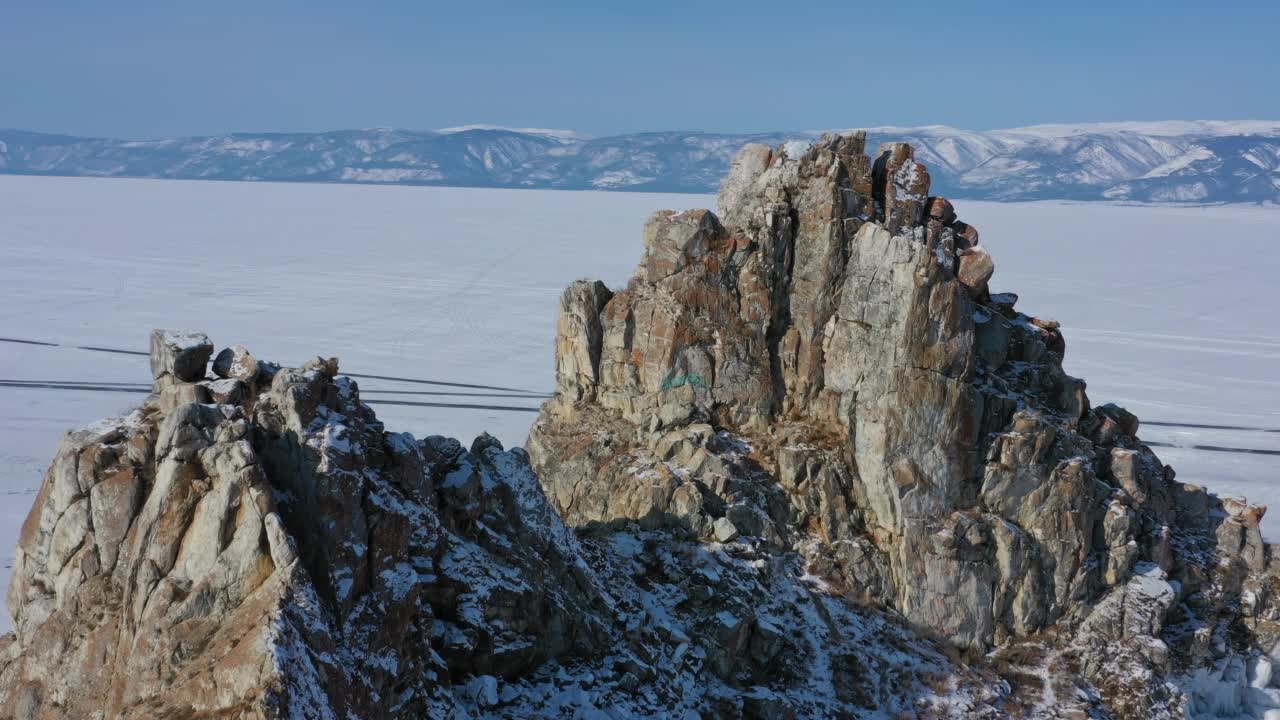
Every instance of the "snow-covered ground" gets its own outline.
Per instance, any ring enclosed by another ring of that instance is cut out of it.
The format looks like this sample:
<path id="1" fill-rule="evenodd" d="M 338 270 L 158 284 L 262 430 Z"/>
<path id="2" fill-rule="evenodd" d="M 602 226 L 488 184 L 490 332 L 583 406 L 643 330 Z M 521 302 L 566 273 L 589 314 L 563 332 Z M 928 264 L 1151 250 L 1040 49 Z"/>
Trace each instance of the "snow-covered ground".
<path id="1" fill-rule="evenodd" d="M 641 224 L 653 209 L 712 206 L 709 196 L 0 176 L 0 560 L 0 585 L 6 587 L 16 534 L 63 431 L 122 411 L 142 399 L 133 389 L 150 381 L 146 357 L 80 347 L 144 351 L 151 327 L 203 330 L 219 345 L 243 343 L 259 357 L 295 364 L 319 353 L 337 354 L 345 371 L 423 381 L 493 386 L 504 390 L 361 378 L 361 389 L 390 427 L 423 435 L 439 433 L 467 439 L 487 429 L 508 445 L 522 444 L 540 394 L 552 389 L 555 314 L 560 291 L 571 280 L 590 275 L 618 288 L 629 276 L 641 251 Z M 1280 251 L 1279 210 L 1256 208 L 1165 208 L 1053 203 L 1011 204 L 960 202 L 960 216 L 978 226 L 998 265 L 994 289 L 1020 293 L 1022 310 L 1064 323 L 1069 371 L 1089 379 L 1093 402 L 1119 401 L 1143 417 L 1145 440 L 1181 446 L 1156 448 L 1182 479 L 1280 506 L 1280 320 L 1272 276 Z M 1192 445 L 1275 451 L 1269 455 L 1187 449 Z M 1280 510 L 1265 522 L 1270 537 L 1280 540 Z M 389 402 L 495 406 L 512 409 L 437 407 Z M 1232 431 L 1151 422 L 1259 428 Z M 95 390 L 68 388 L 67 383 L 98 383 Z M 16 386 L 35 380 L 57 387 Z"/>

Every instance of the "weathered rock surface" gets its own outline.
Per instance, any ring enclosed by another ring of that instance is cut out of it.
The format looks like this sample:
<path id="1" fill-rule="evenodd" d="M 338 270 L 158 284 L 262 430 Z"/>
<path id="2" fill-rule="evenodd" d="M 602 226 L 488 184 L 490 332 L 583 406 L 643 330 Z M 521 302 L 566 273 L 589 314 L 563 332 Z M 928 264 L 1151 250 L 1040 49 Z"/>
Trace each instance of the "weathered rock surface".
<path id="1" fill-rule="evenodd" d="M 1263 509 L 1182 484 L 1138 437 L 1139 419 L 1116 405 L 1091 406 L 1084 383 L 1061 370 L 1066 341 L 1058 324 L 1016 311 L 1017 296 L 990 292 L 995 263 L 949 201 L 929 195 L 929 173 L 906 144 L 888 144 L 868 158 L 860 132 L 803 145 L 745 147 L 724 184 L 718 211 L 657 212 L 643 228 L 644 256 L 625 289 L 583 280 L 564 291 L 556 334 L 557 388 L 531 431 L 528 454 L 482 434 L 471 445 L 386 431 L 332 357 L 282 369 L 234 346 L 216 355 L 204 335 L 158 332 L 152 338 L 153 393 L 137 412 L 67 435 L 22 531 L 9 598 L 16 633 L 0 640 L 0 718 L 397 718 L 401 717 L 1096 718 L 1258 717 L 1280 710 L 1280 689 L 1270 684 L 1280 618 L 1276 555 L 1258 533 Z"/>
<path id="2" fill-rule="evenodd" d="M 213 372 L 220 378 L 238 380 L 244 382 L 253 382 L 259 374 L 259 362 L 242 346 L 234 346 L 221 350 L 214 359 L 212 365 Z"/>
<path id="3" fill-rule="evenodd" d="M 734 536 L 807 559 L 809 569 L 848 594 L 889 605 L 920 632 L 993 657 L 1034 653 L 1065 689 L 1055 703 L 1106 716 L 1138 718 L 1264 712 L 1278 695 L 1252 668 L 1271 661 L 1280 609 L 1270 547 L 1263 543 L 1256 523 L 1266 509 L 1226 500 L 1181 483 L 1137 437 L 1138 418 L 1116 406 L 1091 407 L 1083 382 L 1062 372 L 1065 343 L 1059 325 L 1015 311 L 1016 296 L 990 294 L 995 263 L 949 201 L 928 196 L 929 176 L 906 145 L 890 144 L 866 158 L 861 134 L 824 137 L 810 148 L 750 146 L 742 151 L 719 195 L 720 223 L 703 212 L 657 213 L 646 228 L 645 256 L 634 279 L 619 292 L 580 282 L 565 293 L 559 341 L 560 392 L 544 408 L 530 436 L 530 453 L 548 497 L 572 528 L 611 528 L 634 524 L 722 542 Z M 598 367 L 575 364 L 593 347 L 602 347 Z M 1049 712 L 1034 700 L 1013 715 Z"/>
<path id="4" fill-rule="evenodd" d="M 870 708 L 939 714 L 951 708 L 995 714 L 991 674 L 958 665 L 933 644 L 877 610 L 858 608 L 807 575 L 802 559 L 749 544 L 706 544 L 636 527 L 578 539 L 548 504 L 525 454 L 483 434 L 467 449 L 455 440 L 387 432 L 333 359 L 317 358 L 298 369 L 262 364 L 252 378 L 193 381 L 195 364 L 178 380 L 172 372 L 173 343 L 156 344 L 157 392 L 129 416 L 101 422 L 66 436 L 21 534 L 9 599 L 16 632 L 0 640 L 0 718 L 303 718 L 500 717 L 677 717 L 690 712 L 709 717 L 853 716 Z M 217 401 L 176 403 L 166 391 L 178 386 L 206 389 Z"/>
<path id="5" fill-rule="evenodd" d="M 201 333 L 186 333 L 156 330 L 151 334 L 151 345 L 150 358 L 153 377 L 159 379 L 168 376 L 179 382 L 193 382 L 204 378 L 206 366 L 214 348 L 207 336 Z"/>

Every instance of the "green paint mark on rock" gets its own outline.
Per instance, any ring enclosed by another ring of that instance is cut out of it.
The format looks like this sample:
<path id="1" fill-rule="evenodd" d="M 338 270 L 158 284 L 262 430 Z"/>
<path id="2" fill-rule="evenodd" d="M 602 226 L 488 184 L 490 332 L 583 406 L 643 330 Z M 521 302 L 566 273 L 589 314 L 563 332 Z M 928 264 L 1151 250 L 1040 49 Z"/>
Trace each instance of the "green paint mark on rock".
<path id="1" fill-rule="evenodd" d="M 662 390 L 665 391 L 687 385 L 709 389 L 709 384 L 704 377 L 699 374 L 689 374 L 687 375 L 677 375 L 670 378 L 663 383 Z"/>

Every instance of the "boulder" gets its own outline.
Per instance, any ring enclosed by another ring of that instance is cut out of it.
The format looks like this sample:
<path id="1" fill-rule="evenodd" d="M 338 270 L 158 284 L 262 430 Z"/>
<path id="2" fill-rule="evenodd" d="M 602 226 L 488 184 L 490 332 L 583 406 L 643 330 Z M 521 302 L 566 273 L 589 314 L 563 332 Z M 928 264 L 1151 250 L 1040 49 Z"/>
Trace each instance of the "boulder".
<path id="1" fill-rule="evenodd" d="M 156 383 L 160 386 L 157 394 L 159 406 L 163 411 L 167 412 L 186 404 L 195 403 L 207 403 L 212 400 L 210 390 L 207 384 L 203 382 L 171 382 L 173 376 L 166 376 Z"/>
<path id="2" fill-rule="evenodd" d="M 952 203 L 947 199 L 943 197 L 929 197 L 926 203 L 926 211 L 929 218 L 937 221 L 944 225 L 951 225 L 956 222 L 957 216 Z"/>
<path id="3" fill-rule="evenodd" d="M 976 228 L 972 225 L 965 223 L 956 221 L 952 226 L 957 238 L 957 249 L 964 250 L 977 247 L 979 243 L 979 234 Z"/>
<path id="4" fill-rule="evenodd" d="M 240 404 L 248 397 L 249 391 L 245 382 L 234 378 L 225 378 L 214 381 L 205 381 L 200 384 L 208 391 L 208 395 L 212 402 L 221 404 L 236 405 Z"/>
<path id="5" fill-rule="evenodd" d="M 150 359 L 153 378 L 157 380 L 170 375 L 179 382 L 195 382 L 204 379 L 209 358 L 213 350 L 213 346 L 208 337 L 201 333 L 178 332 L 157 329 L 152 331 L 150 338 Z"/>
<path id="6" fill-rule="evenodd" d="M 644 231 L 644 248 L 643 273 L 648 282 L 657 282 L 675 274 L 692 262 L 705 256 L 711 248 L 711 242 L 722 232 L 714 213 L 704 210 L 693 210 L 684 212 L 658 211 L 647 221 Z"/>
<path id="7" fill-rule="evenodd" d="M 987 292 L 988 283 L 994 272 L 994 261 L 988 253 L 980 247 L 971 247 L 959 253 L 959 265 L 957 277 L 975 297 L 980 297 Z"/>
<path id="8" fill-rule="evenodd" d="M 212 366 L 214 373 L 220 378 L 238 380 L 244 383 L 252 384 L 259 377 L 259 363 L 249 352 L 246 348 L 237 345 L 223 349 L 214 359 Z"/>
<path id="9" fill-rule="evenodd" d="M 716 541 L 722 543 L 726 543 L 731 542 L 737 538 L 739 533 L 734 524 L 727 517 L 722 517 L 715 520 L 713 524 L 713 535 Z"/>
<path id="10" fill-rule="evenodd" d="M 1121 436 L 1130 437 L 1136 437 L 1139 427 L 1139 420 L 1136 415 L 1113 403 L 1107 403 L 1095 409 L 1098 415 L 1115 423 L 1118 432 Z"/>
<path id="11" fill-rule="evenodd" d="M 385 432 L 350 380 L 334 376 L 335 362 L 320 359 L 310 371 L 282 369 L 250 410 L 227 401 L 246 386 L 233 377 L 201 384 L 176 381 L 171 369 L 161 375 L 166 387 L 131 415 L 94 424 L 65 438 L 22 532 L 9 599 L 17 630 L 0 659 L 0 708 L 39 718 L 329 717 L 455 716 L 468 700 L 496 704 L 494 677 L 481 680 L 466 700 L 438 682 L 452 662 L 460 675 L 519 674 L 562 654 L 583 656 L 607 637 L 599 582 L 582 574 L 580 552 L 545 504 L 522 452 L 507 453 L 488 435 L 478 438 L 471 453 Z M 157 356 L 191 376 L 178 348 L 212 348 L 206 341 L 179 343 L 171 334 L 158 340 Z M 197 389 L 224 404 L 166 401 L 166 396 Z M 516 651 L 495 647 L 492 638 L 499 633 Z M 472 495 L 447 492 L 471 481 Z"/>

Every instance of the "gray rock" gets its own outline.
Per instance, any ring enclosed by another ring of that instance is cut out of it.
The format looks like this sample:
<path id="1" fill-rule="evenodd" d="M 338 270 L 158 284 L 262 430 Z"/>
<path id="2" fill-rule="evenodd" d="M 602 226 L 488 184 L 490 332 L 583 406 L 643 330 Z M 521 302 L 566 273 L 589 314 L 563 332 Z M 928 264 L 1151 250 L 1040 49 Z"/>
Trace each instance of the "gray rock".
<path id="1" fill-rule="evenodd" d="M 644 236 L 645 250 L 643 270 L 646 279 L 650 282 L 657 282 L 678 272 L 690 263 L 706 255 L 713 241 L 722 231 L 714 214 L 704 209 L 684 212 L 660 211 L 654 214 L 645 225 Z"/>
<path id="2" fill-rule="evenodd" d="M 715 520 L 713 526 L 713 535 L 716 541 L 722 543 L 726 543 L 731 542 L 737 538 L 739 533 L 734 524 L 727 517 L 722 517 Z"/>
<path id="3" fill-rule="evenodd" d="M 169 412 L 180 406 L 193 403 L 207 403 L 212 401 L 210 387 L 202 382 L 171 382 L 172 376 L 166 376 L 157 382 L 159 407 L 164 412 Z"/>
<path id="4" fill-rule="evenodd" d="M 214 381 L 205 381 L 200 384 L 208 391 L 208 395 L 211 401 L 221 404 L 237 405 L 247 398 L 249 393 L 248 386 L 241 380 L 230 378 L 225 378 Z"/>
<path id="5" fill-rule="evenodd" d="M 208 337 L 201 333 L 177 332 L 157 329 L 152 331 L 150 343 L 150 359 L 153 378 L 158 380 L 167 375 L 181 382 L 194 382 L 204 379 L 209 358 L 213 350 L 213 346 Z"/>
<path id="6" fill-rule="evenodd" d="M 556 348 L 556 369 L 557 385 L 562 395 L 573 395 L 574 402 L 586 398 L 580 394 L 593 392 L 599 378 L 602 336 L 601 312 L 613 295 L 602 282 L 579 281 L 568 287 L 562 296 L 557 327 Z"/>
<path id="7" fill-rule="evenodd" d="M 474 439 L 470 447 L 470 452 L 474 455 L 483 455 L 484 451 L 490 449 L 496 449 L 499 453 L 503 451 L 502 443 L 495 437 L 485 432 Z"/>
<path id="8" fill-rule="evenodd" d="M 246 348 L 237 345 L 223 349 L 214 359 L 212 366 L 213 372 L 220 378 L 237 380 L 249 384 L 254 383 L 259 375 L 259 363 L 249 352 Z"/>

